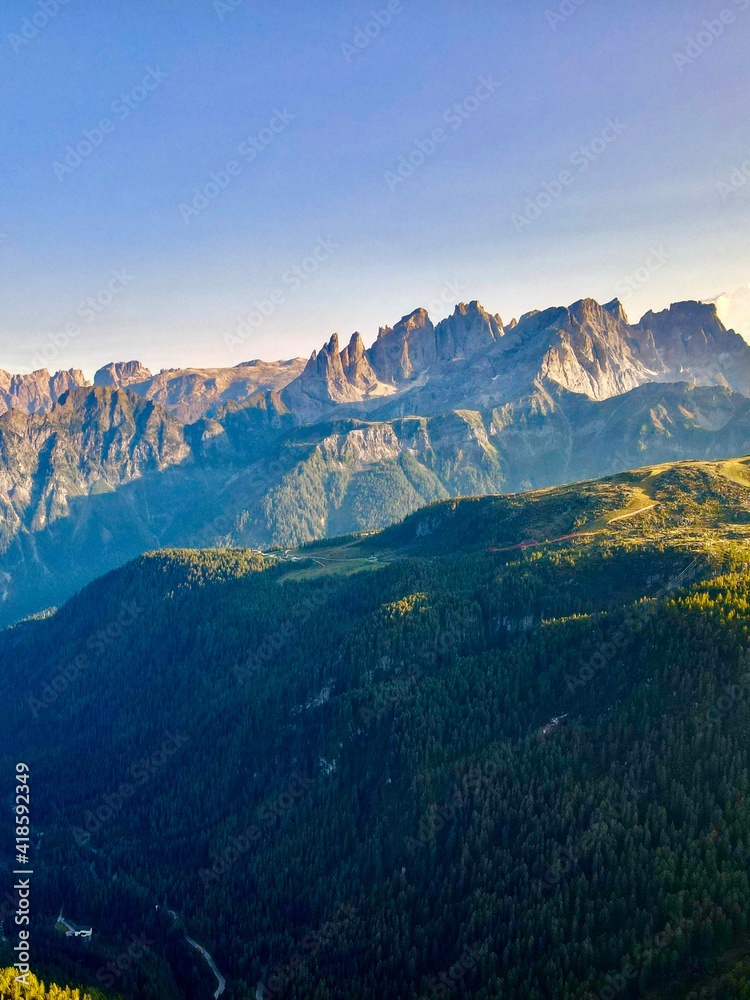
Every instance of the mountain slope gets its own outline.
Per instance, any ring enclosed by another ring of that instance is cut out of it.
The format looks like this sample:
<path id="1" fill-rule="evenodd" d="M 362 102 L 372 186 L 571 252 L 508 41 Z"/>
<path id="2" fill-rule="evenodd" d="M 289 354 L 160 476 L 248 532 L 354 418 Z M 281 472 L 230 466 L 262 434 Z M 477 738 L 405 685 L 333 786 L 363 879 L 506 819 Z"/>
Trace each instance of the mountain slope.
<path id="1" fill-rule="evenodd" d="M 228 402 L 245 403 L 257 392 L 278 392 L 300 422 L 309 423 L 328 416 L 341 407 L 369 412 L 382 397 L 396 397 L 400 408 L 384 411 L 385 415 L 427 414 L 460 408 L 482 408 L 526 395 L 538 379 L 555 381 L 564 388 L 601 400 L 652 381 L 692 381 L 700 385 L 719 385 L 750 395 L 750 349 L 741 336 L 724 328 L 713 304 L 680 302 L 659 313 L 647 312 L 637 325 L 631 325 L 618 299 L 603 306 L 584 298 L 568 307 L 534 310 L 505 327 L 499 315 L 491 315 L 476 301 L 458 304 L 450 317 L 434 323 L 425 309 L 416 309 L 393 326 L 383 326 L 369 349 L 358 332 L 342 350 L 336 334 L 306 362 L 300 358 L 276 362 L 248 361 L 231 368 L 164 370 L 154 375 L 138 361 L 112 362 L 95 373 L 94 386 L 127 388 L 165 407 L 185 423 L 217 415 Z M 80 371 L 72 369 L 51 374 L 44 369 L 25 376 L 0 371 L 0 411 L 12 408 L 28 412 L 48 412 L 66 390 L 88 384 Z"/>
<path id="2" fill-rule="evenodd" d="M 636 988 L 668 990 L 711 972 L 716 958 L 747 953 L 750 842 L 746 614 L 749 599 L 750 461 L 665 465 L 595 483 L 532 494 L 439 503 L 380 535 L 312 547 L 283 562 L 243 551 L 151 553 L 96 583 L 50 618 L 22 624 L 1 634 L 0 747 L 9 755 L 23 732 L 35 781 L 37 829 L 45 835 L 35 861 L 38 920 L 58 911 L 60 900 L 98 928 L 94 948 L 127 938 L 160 900 L 179 912 L 228 978 L 228 998 L 249 997 L 260 983 L 273 995 L 327 1000 L 392 995 L 408 1000 L 430 994 L 461 960 L 451 988 L 481 999 L 562 996 L 582 999 L 631 967 Z M 146 774 L 124 801 L 118 791 L 139 766 Z M 191 997 L 214 988 L 205 977 Z"/>
<path id="3" fill-rule="evenodd" d="M 603 307 L 591 299 L 583 299 L 569 306 L 531 312 L 505 329 L 499 317 L 489 315 L 477 301 L 458 305 L 453 315 L 435 326 L 423 308 L 405 317 L 393 328 L 382 328 L 374 345 L 365 353 L 357 334 L 353 339 L 367 372 L 349 380 L 336 337 L 311 359 L 302 375 L 282 392 L 286 403 L 302 422 L 310 423 L 341 410 L 384 419 L 409 415 L 431 415 L 458 409 L 482 409 L 516 400 L 529 394 L 538 383 L 551 383 L 599 402 L 650 382 L 685 382 L 726 387 L 742 393 L 750 393 L 750 348 L 739 335 L 725 329 L 712 305 L 682 302 L 659 314 L 649 313 L 632 327 L 617 299 Z"/>
<path id="4" fill-rule="evenodd" d="M 750 402 L 744 397 L 721 388 L 649 384 L 599 403 L 547 382 L 520 400 L 485 411 L 462 410 L 432 417 L 399 418 L 385 421 L 341 420 L 300 428 L 277 397 L 258 396 L 252 405 L 184 428 L 158 407 L 118 389 L 114 418 L 104 400 L 111 389 L 81 390 L 48 418 L 12 413 L 0 418 L 0 482 L 4 484 L 1 622 L 5 624 L 61 601 L 94 577 L 152 547 L 209 545 L 294 546 L 330 535 L 382 528 L 433 500 L 466 494 L 515 492 L 589 478 L 643 464 L 696 457 L 723 459 L 746 450 L 750 441 Z"/>
<path id="5" fill-rule="evenodd" d="M 721 322 L 713 305 L 693 302 L 680 302 L 659 313 L 648 312 L 641 320 L 637 329 L 652 337 L 669 380 L 692 381 L 700 385 L 725 385 L 746 395 L 750 394 L 750 360 L 747 343 L 738 333 L 727 330 Z"/>
<path id="6" fill-rule="evenodd" d="M 381 332 L 369 350 L 356 332 L 342 349 L 336 335 L 308 361 L 249 362 L 230 369 L 164 371 L 154 375 L 137 362 L 112 363 L 95 374 L 95 386 L 62 390 L 79 376 L 75 372 L 15 377 L 11 411 L 0 417 L 0 625 L 59 602 L 94 577 L 151 547 L 210 545 L 295 546 L 332 534 L 379 529 L 434 500 L 458 495 L 520 491 L 591 478 L 653 462 L 698 458 L 725 458 L 750 450 L 748 398 L 736 389 L 750 390 L 750 346 L 722 325 L 713 306 L 681 302 L 632 326 L 617 299 L 603 306 L 585 298 L 569 307 L 532 312 L 505 326 L 476 301 L 458 305 L 450 317 L 434 324 L 425 310 L 417 310 Z"/>
<path id="7" fill-rule="evenodd" d="M 70 500 L 77 496 L 110 491 L 150 470 L 160 470 L 184 460 L 189 453 L 181 424 L 124 391 L 108 389 L 84 390 L 79 389 L 64 393 L 51 413 L 26 415 L 12 410 L 0 419 L 0 459 L 4 468 L 0 502 L 4 514 L 1 537 L 6 545 L 13 532 L 23 526 L 34 532 L 69 514 Z"/>
<path id="8" fill-rule="evenodd" d="M 27 413 L 48 413 L 62 396 L 71 389 L 82 387 L 88 384 L 82 372 L 76 369 L 61 371 L 52 374 L 44 368 L 28 374 L 16 376 L 0 369 L 0 415 L 12 409 L 17 409 Z"/>

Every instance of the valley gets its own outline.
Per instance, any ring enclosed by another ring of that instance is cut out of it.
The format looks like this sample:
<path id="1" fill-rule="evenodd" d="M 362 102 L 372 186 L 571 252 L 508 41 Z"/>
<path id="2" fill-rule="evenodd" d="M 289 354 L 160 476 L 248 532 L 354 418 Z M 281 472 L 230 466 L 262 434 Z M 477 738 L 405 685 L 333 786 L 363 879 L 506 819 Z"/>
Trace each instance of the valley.
<path id="1" fill-rule="evenodd" d="M 0 6 L 8 48 L 0 66 L 7 104 L 0 239 L 0 776 L 0 1000 L 750 1000 L 750 311 L 747 110 L 750 1 L 606 4 L 572 0 L 532 3 L 180 2 L 31 0 Z"/>
<path id="2" fill-rule="evenodd" d="M 253 997 L 260 983 L 276 983 L 280 996 L 369 997 L 391 987 L 399 997 L 422 997 L 453 955 L 475 954 L 461 981 L 478 997 L 562 994 L 582 998 L 603 989 L 608 973 L 633 960 L 640 988 L 686 998 L 696 962 L 705 981 L 727 982 L 747 960 L 742 917 L 748 886 L 746 635 L 750 557 L 750 460 L 666 463 L 600 480 L 522 494 L 437 501 L 383 531 L 286 550 L 166 550 L 145 555 L 93 583 L 52 615 L 1 632 L 4 744 L 13 747 L 21 726 L 42 797 L 36 799 L 45 852 L 37 860 L 37 906 L 57 914 L 61 901 L 97 928 L 91 951 L 78 954 L 77 977 L 90 975 L 136 926 L 154 941 L 148 981 L 174 979 L 158 993 L 135 966 L 117 982 L 125 996 L 212 996 L 220 981 L 190 962 L 170 921 L 160 923 L 152 900 L 168 898 L 226 979 L 225 998 Z M 29 710 L 60 662 L 68 662 L 131 599 L 140 615 L 42 710 Z M 115 808 L 122 775 L 150 760 L 126 810 Z M 185 747 L 177 761 L 156 762 L 167 731 Z M 664 952 L 648 940 L 676 920 L 680 929 Z M 635 927 L 610 900 L 626 885 Z M 61 942 L 54 953 L 62 975 L 71 959 Z M 550 964 L 547 940 L 565 961 Z M 92 832 L 80 848 L 80 827 Z"/>
<path id="3" fill-rule="evenodd" d="M 97 576 L 152 548 L 237 546 L 286 550 L 328 537 L 379 530 L 438 500 L 481 494 L 511 494 L 595 478 L 648 464 L 693 459 L 730 460 L 750 446 L 750 346 L 722 325 L 713 306 L 682 302 L 631 325 L 621 305 L 584 299 L 570 306 L 533 312 L 507 324 L 475 302 L 459 304 L 450 317 L 435 324 L 423 308 L 382 329 L 369 349 L 357 333 L 342 350 L 335 336 L 308 361 L 248 362 L 231 369 L 184 369 L 151 374 L 139 361 L 111 363 L 96 373 L 92 387 L 76 372 L 7 377 L 7 410 L 0 419 L 0 625 L 58 605 Z"/>

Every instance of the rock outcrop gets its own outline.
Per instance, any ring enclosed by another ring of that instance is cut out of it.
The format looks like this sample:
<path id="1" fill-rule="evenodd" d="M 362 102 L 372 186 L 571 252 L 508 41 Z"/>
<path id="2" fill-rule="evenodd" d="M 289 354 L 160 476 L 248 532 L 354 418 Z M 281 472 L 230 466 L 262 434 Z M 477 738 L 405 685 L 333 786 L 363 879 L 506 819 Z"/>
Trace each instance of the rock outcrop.
<path id="1" fill-rule="evenodd" d="M 145 398 L 158 403 L 185 423 L 192 423 L 205 416 L 212 417 L 230 402 L 244 404 L 259 392 L 278 391 L 298 377 L 306 364 L 301 358 L 277 362 L 249 361 L 230 368 L 197 368 L 164 370 L 154 375 L 137 361 L 109 364 L 96 373 L 95 384 L 129 388 Z"/>
<path id="2" fill-rule="evenodd" d="M 41 369 L 28 374 L 14 375 L 0 369 L 0 414 L 15 408 L 26 413 L 48 413 L 62 395 L 71 388 L 82 387 L 88 384 L 82 372 L 76 368 L 51 374 L 47 369 Z"/>
<path id="3" fill-rule="evenodd" d="M 101 368 L 94 374 L 94 386 L 125 387 L 144 382 L 153 377 L 151 371 L 136 360 L 126 362 L 113 362 Z"/>
<path id="4" fill-rule="evenodd" d="M 727 330 L 719 318 L 715 304 L 688 301 L 672 304 L 669 309 L 656 313 L 647 311 L 635 329 L 642 333 L 650 333 L 664 367 L 664 381 L 690 381 L 700 385 L 725 385 L 746 395 L 750 395 L 750 346 L 737 332 Z"/>
<path id="5" fill-rule="evenodd" d="M 111 492 L 121 485 L 152 471 L 157 472 L 186 460 L 190 453 L 185 437 L 183 425 L 160 408 L 121 389 L 98 387 L 72 389 L 64 393 L 50 413 L 27 413 L 15 409 L 0 417 L 0 507 L 4 515 L 0 523 L 0 541 L 6 543 L 11 536 L 23 527 L 37 532 L 69 513 L 71 500 L 94 493 Z"/>

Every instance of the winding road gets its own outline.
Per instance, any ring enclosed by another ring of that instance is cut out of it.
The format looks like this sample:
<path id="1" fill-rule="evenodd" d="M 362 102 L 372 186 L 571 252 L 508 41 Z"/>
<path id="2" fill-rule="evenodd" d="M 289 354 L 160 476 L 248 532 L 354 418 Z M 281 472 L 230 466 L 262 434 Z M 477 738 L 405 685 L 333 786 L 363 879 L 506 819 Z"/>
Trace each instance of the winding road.
<path id="1" fill-rule="evenodd" d="M 199 944 L 186 934 L 184 939 L 188 944 L 199 952 L 204 958 L 217 980 L 218 985 L 213 998 L 219 998 L 226 989 L 226 981 L 219 971 L 211 955 Z"/>
<path id="2" fill-rule="evenodd" d="M 219 971 L 212 957 L 206 949 L 185 933 L 184 938 L 187 943 L 201 954 L 210 968 L 218 983 L 214 996 L 215 1000 L 222 995 L 226 988 L 226 981 Z M 179 923 L 179 916 L 173 909 L 167 909 L 167 911 L 173 919 L 175 923 Z"/>

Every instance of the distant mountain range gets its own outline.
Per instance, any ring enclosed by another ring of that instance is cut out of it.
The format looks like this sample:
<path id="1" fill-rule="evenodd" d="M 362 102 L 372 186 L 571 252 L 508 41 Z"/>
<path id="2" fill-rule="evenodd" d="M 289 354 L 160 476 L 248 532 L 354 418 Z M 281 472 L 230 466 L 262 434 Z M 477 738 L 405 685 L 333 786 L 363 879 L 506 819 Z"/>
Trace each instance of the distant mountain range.
<path id="1" fill-rule="evenodd" d="M 166 546 L 232 544 L 293 547 L 328 535 L 379 529 L 434 500 L 460 495 L 515 492 L 614 473 L 651 463 L 692 458 L 723 458 L 750 451 L 750 346 L 736 333 L 725 328 L 712 305 L 684 301 L 631 325 L 618 299 L 604 305 L 585 298 L 570 306 L 531 312 L 507 324 L 475 301 L 457 306 L 452 316 L 435 324 L 423 308 L 382 329 L 369 349 L 357 332 L 342 349 L 336 334 L 307 360 L 251 361 L 226 369 L 175 369 L 153 374 L 137 361 L 113 362 L 98 371 L 91 386 L 77 369 L 0 377 L 0 582 L 3 594 L 0 624 L 56 603 L 99 574 L 148 549 Z"/>

